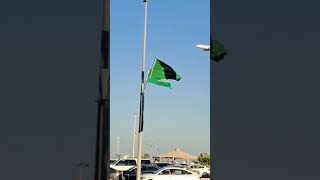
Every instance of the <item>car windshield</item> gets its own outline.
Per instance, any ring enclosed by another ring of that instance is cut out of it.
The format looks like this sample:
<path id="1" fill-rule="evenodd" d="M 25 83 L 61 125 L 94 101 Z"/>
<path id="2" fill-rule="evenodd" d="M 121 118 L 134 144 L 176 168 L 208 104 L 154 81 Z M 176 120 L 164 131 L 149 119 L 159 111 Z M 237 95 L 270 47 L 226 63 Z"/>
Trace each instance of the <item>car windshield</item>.
<path id="1" fill-rule="evenodd" d="M 153 174 L 157 174 L 159 172 L 163 170 L 163 168 L 158 169 L 157 171 L 153 172 Z"/>
<path id="2" fill-rule="evenodd" d="M 170 173 L 171 168 L 161 168 L 152 173 L 154 174 L 161 173 L 163 171 L 169 171 Z M 175 169 L 174 167 L 173 169 Z"/>
<path id="3" fill-rule="evenodd" d="M 151 164 L 151 161 L 149 160 L 141 160 L 141 164 Z"/>
<path id="4" fill-rule="evenodd" d="M 158 170 L 158 168 L 157 167 L 149 166 L 147 167 L 145 167 L 145 171 L 148 171 L 153 172 Z"/>
<path id="5" fill-rule="evenodd" d="M 123 166 L 127 165 L 127 162 L 125 160 L 121 160 L 116 163 L 114 164 L 117 166 Z"/>
<path id="6" fill-rule="evenodd" d="M 164 167 L 170 165 L 169 163 L 157 163 L 156 165 L 159 167 Z"/>

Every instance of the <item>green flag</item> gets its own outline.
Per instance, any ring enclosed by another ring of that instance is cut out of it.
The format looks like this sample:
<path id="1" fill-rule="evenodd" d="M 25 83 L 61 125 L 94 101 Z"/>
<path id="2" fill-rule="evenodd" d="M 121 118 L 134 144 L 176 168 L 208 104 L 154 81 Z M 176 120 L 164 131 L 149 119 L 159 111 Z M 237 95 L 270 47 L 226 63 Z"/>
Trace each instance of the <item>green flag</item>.
<path id="1" fill-rule="evenodd" d="M 178 81 L 181 79 L 180 75 L 179 75 L 168 65 L 156 58 L 152 68 L 149 72 L 148 75 L 147 82 L 166 87 L 171 87 L 171 83 L 167 80 L 169 79 L 172 79 Z"/>
<path id="2" fill-rule="evenodd" d="M 210 37 L 210 48 L 211 50 L 210 55 L 210 59 L 215 61 L 218 62 L 222 60 L 227 53 L 227 51 L 224 47 L 219 41 L 215 40 L 212 40 Z"/>

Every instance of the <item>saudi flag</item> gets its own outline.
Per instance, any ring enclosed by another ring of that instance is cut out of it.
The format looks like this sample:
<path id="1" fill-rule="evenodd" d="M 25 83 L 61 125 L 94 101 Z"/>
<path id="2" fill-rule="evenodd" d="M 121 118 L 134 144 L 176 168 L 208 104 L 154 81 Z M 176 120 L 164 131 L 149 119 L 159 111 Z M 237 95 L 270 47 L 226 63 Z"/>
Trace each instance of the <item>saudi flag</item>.
<path id="1" fill-rule="evenodd" d="M 148 75 L 147 82 L 166 87 L 171 87 L 171 83 L 167 80 L 169 79 L 172 79 L 178 81 L 181 79 L 180 75 L 179 75 L 168 65 L 156 58 L 152 68 L 149 72 Z"/>
<path id="2" fill-rule="evenodd" d="M 210 55 L 210 59 L 215 61 L 218 62 L 223 59 L 226 54 L 227 54 L 227 50 L 224 47 L 219 41 L 215 40 L 212 40 L 210 37 L 210 48 L 211 50 Z"/>

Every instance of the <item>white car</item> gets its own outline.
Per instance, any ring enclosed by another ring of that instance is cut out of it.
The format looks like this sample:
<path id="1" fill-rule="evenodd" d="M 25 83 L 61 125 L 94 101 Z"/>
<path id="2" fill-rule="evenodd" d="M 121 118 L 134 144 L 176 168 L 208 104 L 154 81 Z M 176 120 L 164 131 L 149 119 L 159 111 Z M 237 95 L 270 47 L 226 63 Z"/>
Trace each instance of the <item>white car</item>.
<path id="1" fill-rule="evenodd" d="M 118 171 L 126 171 L 137 165 L 137 159 L 133 158 L 134 159 L 122 159 L 117 161 L 112 164 L 110 164 L 110 167 Z M 148 159 L 142 159 L 141 162 L 141 164 L 151 164 L 151 161 Z"/>
<path id="2" fill-rule="evenodd" d="M 198 174 L 201 176 L 199 177 L 208 177 L 210 174 L 210 168 L 206 167 L 207 166 L 200 165 L 194 164 L 196 165 L 190 165 L 189 168 L 193 170 L 191 171 L 195 171 L 199 173 Z"/>
<path id="3" fill-rule="evenodd" d="M 155 172 L 151 174 L 145 174 L 141 175 L 141 180 L 200 180 L 200 179 L 197 174 L 194 173 L 184 168 L 176 167 L 164 167 Z"/>

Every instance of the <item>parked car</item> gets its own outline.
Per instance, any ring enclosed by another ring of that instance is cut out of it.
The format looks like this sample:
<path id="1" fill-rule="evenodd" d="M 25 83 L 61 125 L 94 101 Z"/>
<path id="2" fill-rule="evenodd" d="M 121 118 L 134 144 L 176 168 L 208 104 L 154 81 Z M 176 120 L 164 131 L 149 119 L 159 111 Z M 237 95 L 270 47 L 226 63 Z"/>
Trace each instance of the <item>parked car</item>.
<path id="1" fill-rule="evenodd" d="M 167 167 L 176 167 L 185 169 L 192 172 L 192 173 L 197 174 L 198 177 L 202 177 L 202 175 L 200 175 L 200 172 L 192 169 L 187 165 L 175 164 L 166 166 Z"/>
<path id="2" fill-rule="evenodd" d="M 176 167 L 172 167 L 168 166 L 158 170 L 151 174 L 148 173 L 141 175 L 141 180 L 200 180 L 199 176 L 196 174 L 184 168 Z"/>
<path id="3" fill-rule="evenodd" d="M 191 171 L 197 171 L 200 176 L 204 178 L 206 178 L 210 177 L 210 168 L 207 167 L 202 165 L 197 165 L 198 164 L 194 165 L 190 165 L 189 168 L 193 170 Z"/>
<path id="4" fill-rule="evenodd" d="M 123 159 L 119 160 L 109 166 L 112 168 L 119 171 L 126 171 L 136 166 L 137 162 L 137 159 L 135 158 L 132 158 L 128 159 Z M 151 161 L 148 159 L 142 159 L 141 162 L 141 164 L 151 164 Z"/>
<path id="5" fill-rule="evenodd" d="M 124 175 L 125 180 L 136 180 L 137 167 L 134 167 L 128 170 L 123 172 L 123 177 Z M 141 168 L 141 174 L 150 173 L 152 173 L 160 169 L 161 168 L 154 165 L 142 165 Z"/>

